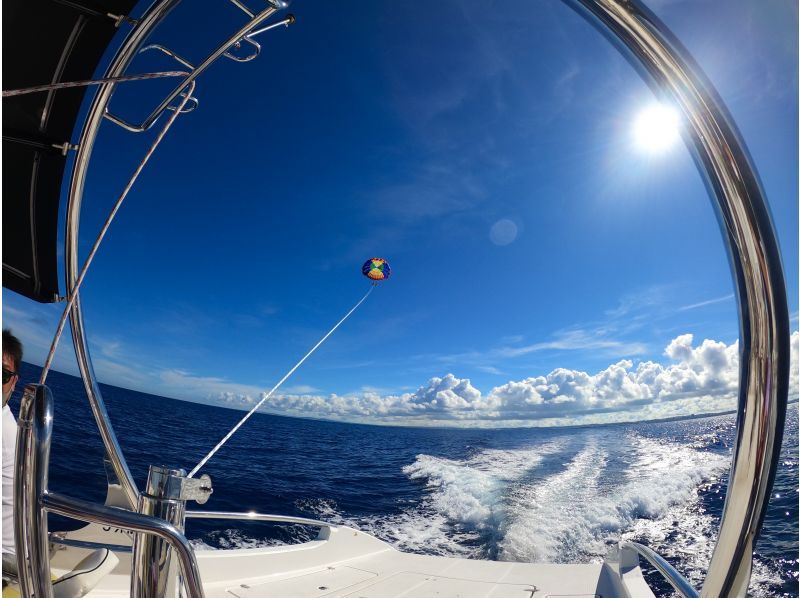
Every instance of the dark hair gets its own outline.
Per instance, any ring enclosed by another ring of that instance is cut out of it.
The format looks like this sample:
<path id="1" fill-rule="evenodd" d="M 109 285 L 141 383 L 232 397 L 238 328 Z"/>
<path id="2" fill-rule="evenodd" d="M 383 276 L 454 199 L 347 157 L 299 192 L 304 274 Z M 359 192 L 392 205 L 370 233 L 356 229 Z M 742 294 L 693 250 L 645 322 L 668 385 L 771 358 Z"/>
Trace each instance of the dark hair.
<path id="1" fill-rule="evenodd" d="M 4 355 L 9 355 L 12 359 L 14 363 L 14 369 L 18 372 L 21 361 L 22 361 L 23 351 L 22 343 L 14 336 L 11 333 L 9 329 L 3 329 L 2 336 L 2 351 Z"/>

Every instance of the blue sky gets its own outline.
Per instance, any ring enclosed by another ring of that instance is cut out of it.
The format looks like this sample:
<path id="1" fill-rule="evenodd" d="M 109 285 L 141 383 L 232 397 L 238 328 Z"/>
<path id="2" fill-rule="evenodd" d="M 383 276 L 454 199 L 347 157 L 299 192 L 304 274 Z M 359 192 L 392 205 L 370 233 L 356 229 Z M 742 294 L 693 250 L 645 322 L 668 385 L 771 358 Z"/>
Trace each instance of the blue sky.
<path id="1" fill-rule="evenodd" d="M 180 118 L 131 193 L 90 272 L 81 294 L 96 368 L 100 381 L 173 397 L 246 408 L 269 388 L 368 290 L 359 265 L 371 255 L 388 258 L 394 273 L 265 407 L 273 412 L 381 423 L 512 425 L 641 418 L 726 409 L 734 404 L 738 322 L 727 258 L 710 201 L 689 153 L 681 143 L 654 155 L 633 142 L 635 116 L 654 102 L 653 94 L 619 53 L 579 16 L 560 2 L 436 2 L 431 5 L 361 2 L 338 5 L 297 1 L 291 7 L 298 24 L 266 34 L 262 56 L 250 63 L 218 62 L 198 82 L 199 110 Z M 797 4 L 774 1 L 660 1 L 651 6 L 684 42 L 719 91 L 742 132 L 767 192 L 783 253 L 793 327 L 797 330 L 798 158 Z M 101 133 L 84 203 L 82 237 L 85 251 L 152 137 L 131 135 L 108 125 Z M 153 39 L 196 61 L 242 21 L 234 9 L 202 14 L 180 7 Z M 41 365 L 61 307 L 36 305 L 3 289 L 3 323 L 21 335 L 30 361 Z M 111 107 L 130 119 L 146 114 L 169 84 L 133 83 L 116 94 Z M 174 68 L 164 57 L 140 56 L 135 71 Z M 60 347 L 55 368 L 76 372 L 69 342 Z"/>

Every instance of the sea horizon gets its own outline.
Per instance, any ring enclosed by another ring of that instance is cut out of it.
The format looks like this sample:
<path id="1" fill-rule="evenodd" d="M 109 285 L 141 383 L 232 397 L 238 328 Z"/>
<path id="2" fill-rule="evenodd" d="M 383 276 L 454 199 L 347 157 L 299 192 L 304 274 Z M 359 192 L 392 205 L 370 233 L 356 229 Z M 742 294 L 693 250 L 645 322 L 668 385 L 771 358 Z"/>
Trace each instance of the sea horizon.
<path id="1" fill-rule="evenodd" d="M 455 421 L 451 424 L 436 423 L 426 424 L 383 421 L 379 422 L 371 422 L 357 421 L 340 418 L 328 418 L 282 413 L 263 408 L 256 411 L 253 415 L 267 415 L 284 418 L 384 428 L 435 429 L 498 430 L 521 429 L 564 429 L 601 427 L 623 425 L 634 423 L 660 423 L 699 419 L 736 414 L 738 410 L 734 409 L 715 412 L 709 412 L 650 419 L 639 418 L 621 419 L 616 421 L 542 425 L 531 424 L 504 425 L 498 421 L 497 425 L 468 425 L 472 422 L 461 420 Z M 137 389 L 98 381 L 99 385 L 129 391 L 156 398 L 242 412 L 248 411 L 252 406 L 241 407 L 231 404 L 215 403 L 211 400 L 194 400 L 167 396 Z M 79 376 L 51 368 L 51 372 L 78 380 L 82 380 Z M 43 366 L 22 360 L 25 365 L 39 369 Z M 787 405 L 798 404 L 800 398 L 790 398 Z M 289 395 L 295 395 L 299 393 L 283 393 Z"/>

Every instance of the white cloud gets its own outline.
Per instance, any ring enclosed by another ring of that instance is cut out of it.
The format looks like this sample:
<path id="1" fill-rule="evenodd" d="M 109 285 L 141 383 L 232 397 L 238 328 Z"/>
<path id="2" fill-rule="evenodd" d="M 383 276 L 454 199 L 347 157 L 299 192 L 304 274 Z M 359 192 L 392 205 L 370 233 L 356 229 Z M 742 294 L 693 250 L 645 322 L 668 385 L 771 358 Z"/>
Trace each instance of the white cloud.
<path id="1" fill-rule="evenodd" d="M 734 409 L 737 402 L 739 354 L 738 342 L 728 344 L 708 339 L 695 346 L 693 336 L 685 333 L 669 342 L 664 352 L 671 362 L 666 364 L 649 361 L 634 364 L 631 360 L 623 359 L 594 374 L 559 367 L 548 374 L 511 382 L 492 388 L 486 395 L 473 386 L 470 380 L 450 374 L 433 378 L 414 392 L 384 395 L 369 390 L 346 396 L 335 395 L 323 396 L 276 394 L 265 402 L 264 409 L 274 413 L 318 418 L 389 424 L 474 426 L 561 425 L 660 418 Z M 216 402 L 231 406 L 250 407 L 254 402 L 249 388 L 247 393 L 224 392 L 219 394 Z M 790 381 L 790 399 L 798 396 L 797 358 L 799 333 L 795 331 L 791 336 L 792 366 Z M 225 383 L 217 379 L 205 379 L 204 384 L 213 388 Z"/>

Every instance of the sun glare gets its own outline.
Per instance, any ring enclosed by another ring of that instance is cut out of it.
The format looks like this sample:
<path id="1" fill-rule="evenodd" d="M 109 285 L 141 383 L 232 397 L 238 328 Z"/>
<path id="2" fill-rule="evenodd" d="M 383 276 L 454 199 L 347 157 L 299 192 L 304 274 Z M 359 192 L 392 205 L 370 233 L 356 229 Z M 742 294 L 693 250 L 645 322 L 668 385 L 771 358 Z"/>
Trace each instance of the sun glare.
<path id="1" fill-rule="evenodd" d="M 677 111 L 671 107 L 660 104 L 656 104 L 646 108 L 639 113 L 634 124 L 633 132 L 635 145 L 642 150 L 652 153 L 661 153 L 673 146 L 679 140 L 679 117 Z"/>

